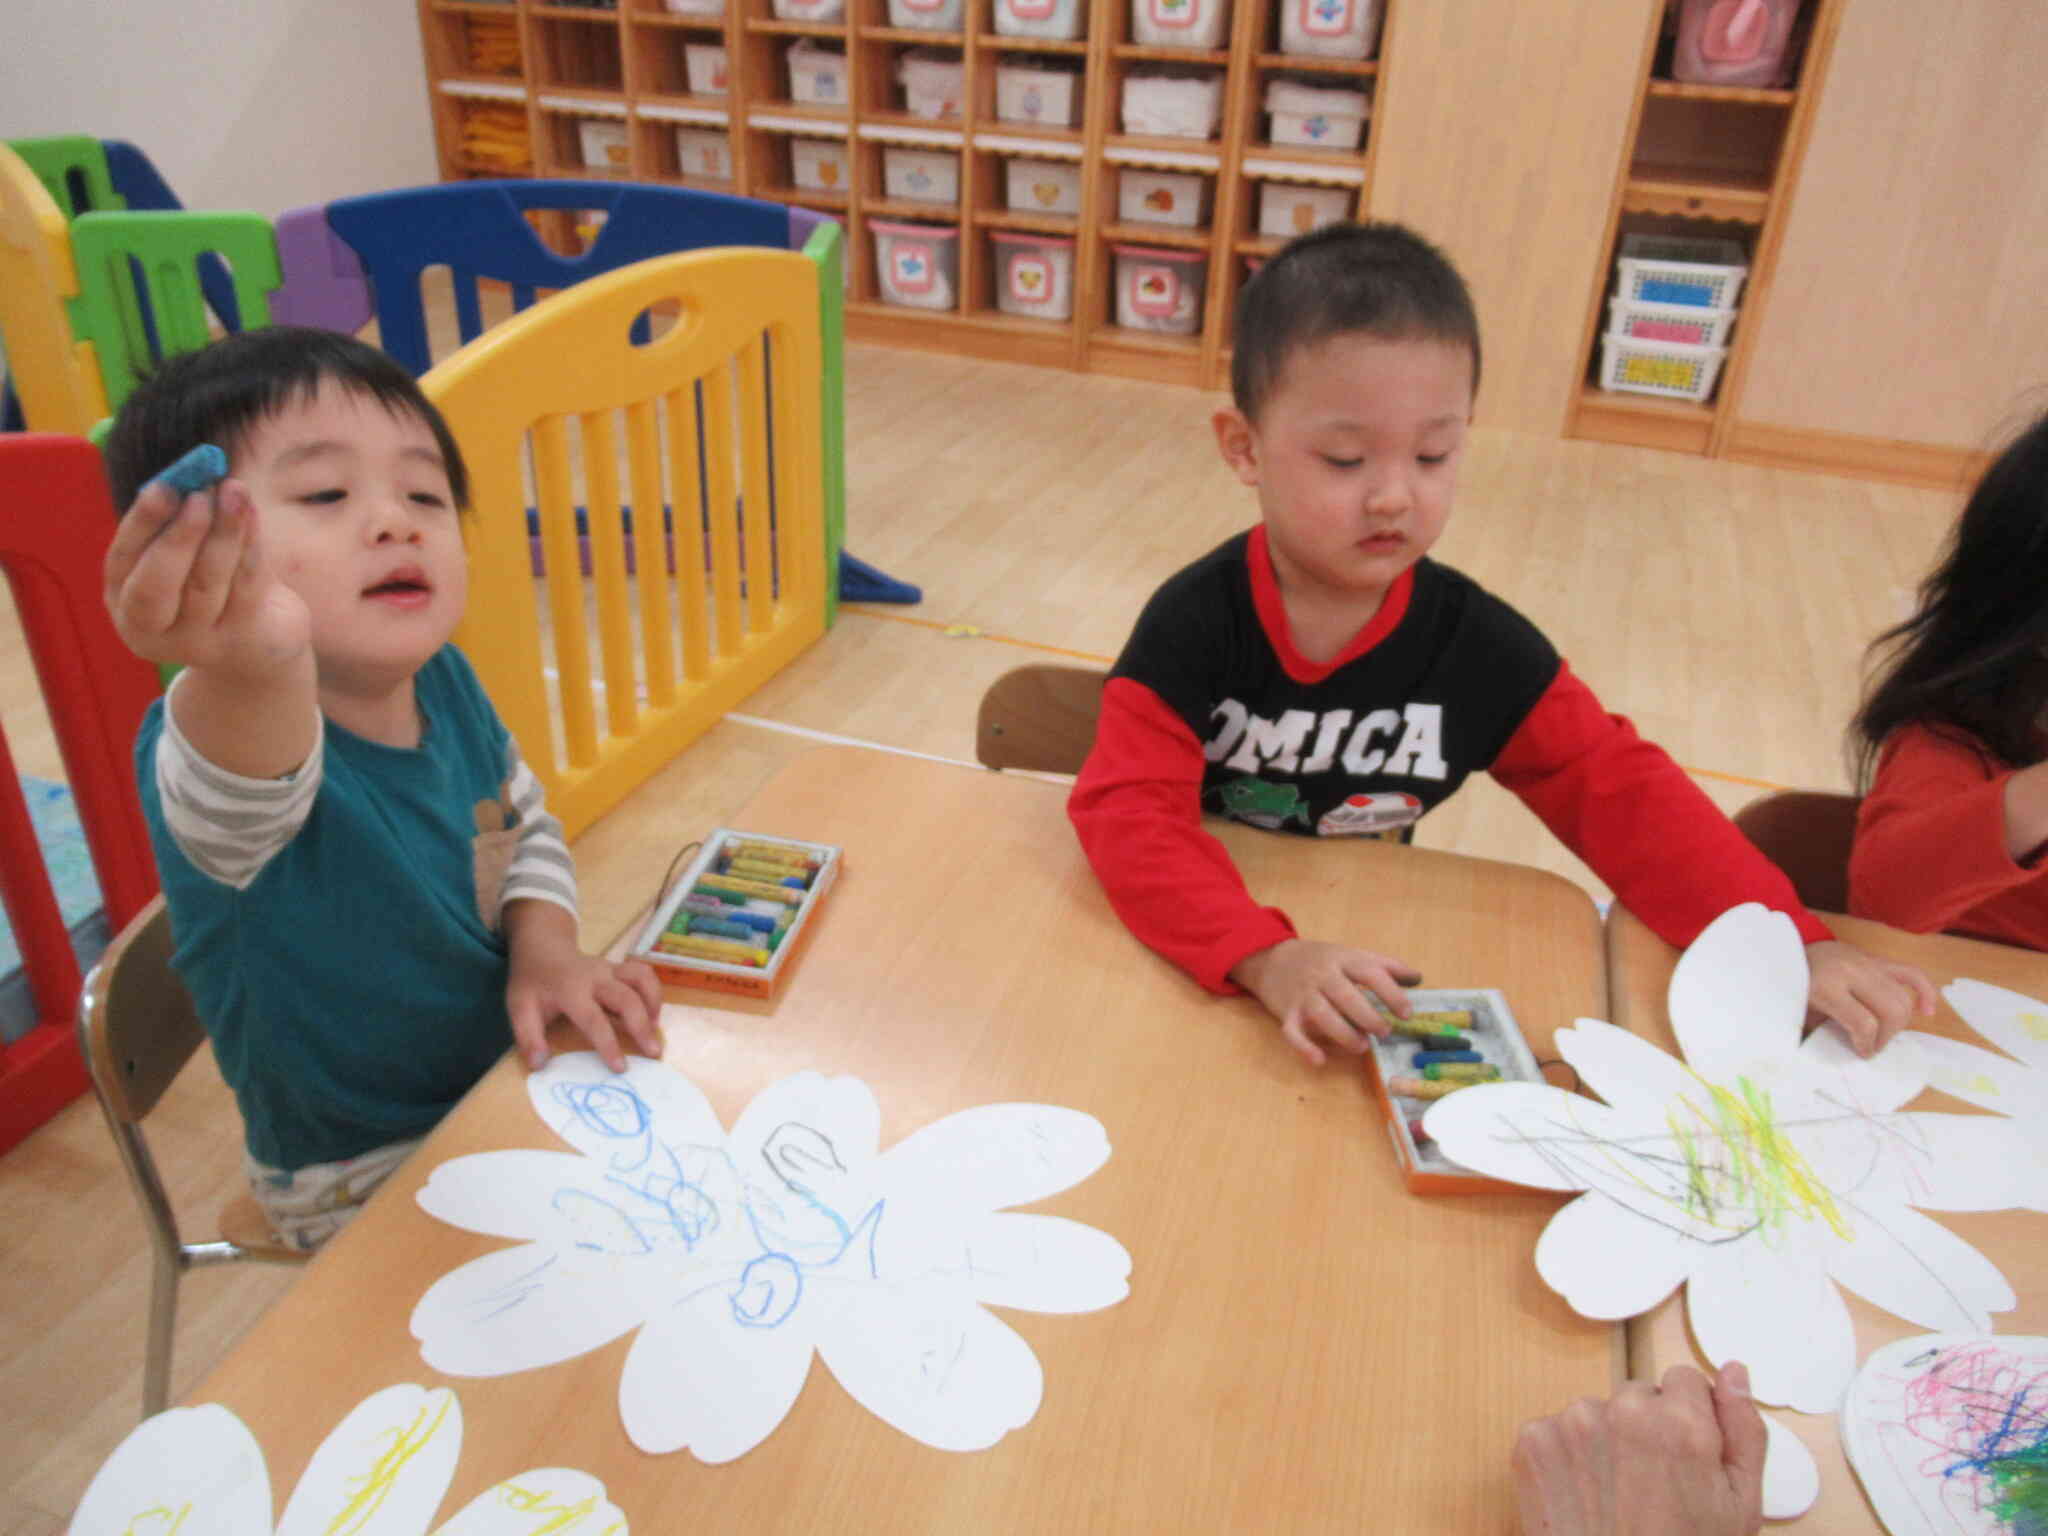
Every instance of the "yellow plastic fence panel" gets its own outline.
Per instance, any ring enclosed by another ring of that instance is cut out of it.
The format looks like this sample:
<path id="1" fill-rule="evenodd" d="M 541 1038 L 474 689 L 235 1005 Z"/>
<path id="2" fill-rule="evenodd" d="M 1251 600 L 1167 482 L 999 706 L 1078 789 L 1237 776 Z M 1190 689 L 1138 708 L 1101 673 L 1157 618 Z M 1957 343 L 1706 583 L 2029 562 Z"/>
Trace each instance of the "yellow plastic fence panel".
<path id="1" fill-rule="evenodd" d="M 41 182 L 14 151 L 0 143 L 0 339 L 4 339 L 8 366 L 29 430 L 84 436 L 109 412 L 92 346 L 74 340 L 66 304 L 79 293 L 66 219 Z"/>
<path id="2" fill-rule="evenodd" d="M 580 283 L 489 331 L 424 377 L 422 385 L 446 415 L 472 471 L 471 591 L 458 638 L 573 838 L 823 634 L 826 583 L 822 461 L 821 351 L 817 268 L 800 254 L 731 247 L 659 258 Z M 654 339 L 634 345 L 634 320 L 652 314 Z M 542 570 L 534 571 L 528 509 L 537 518 Z"/>

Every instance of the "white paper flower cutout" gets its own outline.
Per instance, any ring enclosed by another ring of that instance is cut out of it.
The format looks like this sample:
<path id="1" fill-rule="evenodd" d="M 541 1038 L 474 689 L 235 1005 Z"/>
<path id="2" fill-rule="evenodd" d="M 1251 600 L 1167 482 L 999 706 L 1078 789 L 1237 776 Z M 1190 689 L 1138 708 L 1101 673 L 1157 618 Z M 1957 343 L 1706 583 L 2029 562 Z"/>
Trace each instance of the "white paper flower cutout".
<path id="1" fill-rule="evenodd" d="M 1748 904 L 1720 916 L 1681 957 L 1667 1000 L 1684 1062 L 1609 1024 L 1587 1019 L 1557 1034 L 1558 1049 L 1605 1104 L 1541 1084 L 1499 1084 L 1465 1090 L 1433 1105 L 1424 1125 L 1450 1159 L 1486 1174 L 1538 1187 L 1586 1192 L 1552 1217 L 1536 1247 L 1538 1271 L 1581 1314 L 1615 1320 L 1647 1311 L 1682 1284 L 1694 1339 L 1709 1362 L 1745 1361 L 1757 1399 L 1810 1412 L 1833 1412 L 1856 1369 L 1854 1334 L 1839 1285 L 1928 1330 L 1988 1332 L 1989 1313 L 2014 1307 L 2012 1287 L 1982 1254 L 1918 1211 L 2012 1209 L 2038 1194 L 2039 1173 L 2014 1122 L 1987 1116 L 1900 1112 L 1926 1081 L 1919 1052 L 1894 1049 L 1859 1060 L 1832 1026 L 1800 1042 L 1808 979 L 1803 949 L 1788 917 Z"/>
<path id="2" fill-rule="evenodd" d="M 1945 998 L 1963 1020 L 2007 1055 L 1964 1042 L 1913 1030 L 1900 1038 L 1920 1055 L 1930 1086 L 1987 1110 L 2015 1118 L 2030 1147 L 2035 1174 L 2027 1204 L 2038 1210 L 2048 1210 L 2048 1005 L 2025 995 L 1965 978 L 1942 989 Z"/>
<path id="3" fill-rule="evenodd" d="M 273 1526 L 271 1486 L 263 1453 L 244 1421 L 219 1404 L 171 1410 L 146 1420 L 125 1439 L 94 1476 L 69 1528 L 69 1536 L 138 1536 L 159 1532 L 190 1536 L 424 1536 L 454 1474 L 463 1438 L 459 1403 L 451 1390 L 398 1384 L 367 1397 L 326 1437 L 309 1464 L 281 1518 Z M 626 1536 L 629 1526 L 598 1480 L 575 1470 L 552 1468 L 526 1472 L 493 1486 L 438 1529 L 436 1536 Z"/>
<path id="4" fill-rule="evenodd" d="M 1002 1209 L 1046 1198 L 1084 1180 L 1107 1160 L 1110 1148 L 1100 1122 L 1078 1111 L 1031 1103 L 977 1106 L 934 1122 L 880 1153 L 878 1104 L 864 1081 L 802 1072 L 764 1089 L 727 1133 L 697 1087 L 672 1068 L 637 1058 L 615 1076 L 590 1052 L 559 1056 L 527 1082 L 536 1111 L 576 1152 L 502 1151 L 457 1158 L 435 1169 L 417 1199 L 430 1214 L 467 1229 L 520 1241 L 444 1275 L 419 1302 L 411 1322 L 427 1364 L 450 1375 L 501 1375 L 564 1361 L 638 1328 L 620 1383 L 620 1415 L 633 1444 L 652 1453 L 687 1448 L 706 1463 L 733 1460 L 766 1439 L 794 1405 L 816 1351 L 849 1394 L 889 1424 L 939 1450 L 983 1449 L 1034 1417 L 1044 1385 L 1035 1353 L 988 1305 L 1052 1313 L 1099 1310 L 1127 1295 L 1130 1258 L 1115 1238 L 1075 1221 Z"/>

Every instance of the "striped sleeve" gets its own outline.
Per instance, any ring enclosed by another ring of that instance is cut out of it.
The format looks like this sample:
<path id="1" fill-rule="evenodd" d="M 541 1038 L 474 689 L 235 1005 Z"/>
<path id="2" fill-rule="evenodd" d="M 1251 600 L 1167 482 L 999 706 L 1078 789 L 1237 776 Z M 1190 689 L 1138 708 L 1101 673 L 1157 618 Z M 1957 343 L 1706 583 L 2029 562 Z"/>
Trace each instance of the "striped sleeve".
<path id="1" fill-rule="evenodd" d="M 561 822 L 546 810 L 542 786 L 520 755 L 516 742 L 507 741 L 507 775 L 510 784 L 509 797 L 519 830 L 519 840 L 502 888 L 500 908 L 519 898 L 551 901 L 575 915 L 578 909 L 573 863 L 562 834 Z"/>
<path id="2" fill-rule="evenodd" d="M 324 722 L 315 710 L 316 736 L 305 763 L 292 774 L 278 778 L 251 778 L 230 772 L 204 759 L 183 734 L 167 701 L 155 755 L 155 776 L 165 824 L 181 854 L 202 874 L 234 889 L 244 891 L 305 824 L 322 781 Z"/>

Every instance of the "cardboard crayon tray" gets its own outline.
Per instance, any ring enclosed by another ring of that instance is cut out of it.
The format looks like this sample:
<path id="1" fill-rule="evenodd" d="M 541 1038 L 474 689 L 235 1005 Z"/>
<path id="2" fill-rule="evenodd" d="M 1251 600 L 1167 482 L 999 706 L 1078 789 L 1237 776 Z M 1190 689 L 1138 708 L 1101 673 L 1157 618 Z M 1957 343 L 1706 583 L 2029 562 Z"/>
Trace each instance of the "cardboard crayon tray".
<path id="1" fill-rule="evenodd" d="M 820 911 L 838 876 L 843 857 L 839 847 L 720 827 L 710 833 L 686 870 L 657 903 L 633 945 L 633 957 L 651 965 L 666 990 L 705 989 L 763 999 L 774 999 L 819 920 Z M 728 934 L 679 933 L 679 925 L 713 900 L 731 910 L 700 913 L 722 923 L 753 927 L 762 938 L 743 940 Z M 768 857 L 804 867 L 805 873 L 778 880 L 747 872 L 746 848 L 772 850 Z M 676 952 L 695 939 L 694 953 Z M 787 882 L 798 877 L 807 881 L 800 889 Z M 769 894 L 779 887 L 786 895 Z M 763 918 L 774 926 L 761 928 Z"/>
<path id="2" fill-rule="evenodd" d="M 1525 1188 L 1489 1178 L 1448 1160 L 1428 1139 L 1418 1140 L 1411 1127 L 1427 1110 L 1431 1102 L 1391 1092 L 1391 1082 L 1422 1075 L 1411 1066 L 1416 1053 L 1429 1048 L 1418 1040 L 1395 1034 L 1374 1040 L 1367 1061 L 1367 1076 L 1387 1125 L 1396 1156 L 1411 1192 L 1434 1194 L 1518 1192 Z M 1471 1014 L 1471 1023 L 1457 1030 L 1484 1062 L 1498 1068 L 1501 1082 L 1541 1082 L 1545 1080 L 1502 993 L 1494 989 L 1415 989 L 1407 994 L 1416 1014 L 1463 1012 Z"/>

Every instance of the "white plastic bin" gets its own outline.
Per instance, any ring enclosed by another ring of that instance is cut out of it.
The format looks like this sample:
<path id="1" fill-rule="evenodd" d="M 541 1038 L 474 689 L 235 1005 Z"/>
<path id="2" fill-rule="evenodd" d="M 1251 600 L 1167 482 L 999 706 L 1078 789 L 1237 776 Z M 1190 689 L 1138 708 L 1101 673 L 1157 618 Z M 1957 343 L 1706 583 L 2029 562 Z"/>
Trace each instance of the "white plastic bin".
<path id="1" fill-rule="evenodd" d="M 1200 327 L 1207 258 L 1201 253 L 1117 244 L 1112 247 L 1116 260 L 1116 324 L 1128 328 L 1182 335 L 1196 334 Z"/>
<path id="2" fill-rule="evenodd" d="M 1341 221 L 1350 215 L 1357 194 L 1355 189 L 1341 186 L 1309 185 L 1269 180 L 1261 182 L 1259 201 L 1259 234 L 1286 239 Z"/>
<path id="3" fill-rule="evenodd" d="M 1003 313 L 1055 320 L 1070 319 L 1073 306 L 1072 282 L 1074 243 L 1072 239 L 992 231 L 990 238 L 994 262 L 994 276 L 997 307 Z"/>
<path id="4" fill-rule="evenodd" d="M 1199 173 L 1168 172 L 1128 167 L 1119 171 L 1118 217 L 1121 221 L 1147 223 L 1193 228 L 1201 223 L 1206 200 L 1207 178 Z"/>
<path id="5" fill-rule="evenodd" d="M 688 42 L 684 48 L 687 85 L 692 95 L 722 97 L 728 93 L 728 58 L 726 48 L 722 45 Z"/>
<path id="6" fill-rule="evenodd" d="M 868 222 L 875 239 L 877 281 L 882 300 L 887 303 L 930 310 L 953 309 L 957 284 L 958 233 L 956 228 L 872 220 Z"/>
<path id="7" fill-rule="evenodd" d="M 1081 0 L 994 0 L 994 31 L 1005 36 L 1069 40 L 1082 38 L 1085 27 L 1085 8 Z"/>
<path id="8" fill-rule="evenodd" d="M 962 0 L 888 0 L 887 12 L 890 26 L 905 29 L 956 31 L 961 28 Z"/>
<path id="9" fill-rule="evenodd" d="M 959 55 L 921 49 L 905 51 L 898 61 L 896 74 L 904 92 L 905 108 L 911 115 L 931 120 L 956 119 L 961 116 L 964 75 L 964 65 Z"/>
<path id="10" fill-rule="evenodd" d="M 1006 162 L 1006 185 L 1007 205 L 1010 210 L 1042 214 L 1078 215 L 1080 209 L 1081 169 L 1078 163 L 1017 157 Z"/>
<path id="11" fill-rule="evenodd" d="M 724 0 L 664 0 L 666 10 L 673 14 L 701 17 L 723 16 L 726 8 Z"/>
<path id="12" fill-rule="evenodd" d="M 892 199 L 957 205 L 959 189 L 959 157 L 957 152 L 890 146 L 882 150 L 885 194 Z"/>
<path id="13" fill-rule="evenodd" d="M 1802 0 L 1682 0 L 1671 66 L 1673 78 L 1682 82 L 1741 87 L 1778 87 L 1790 82 L 1789 41 Z"/>
<path id="14" fill-rule="evenodd" d="M 1602 338 L 1602 360 L 1599 382 L 1602 389 L 1646 394 L 1699 403 L 1711 394 L 1727 350 L 1721 347 L 1690 346 L 1679 343 L 1646 341 L 1609 334 Z"/>
<path id="15" fill-rule="evenodd" d="M 677 127 L 674 135 L 680 174 L 686 178 L 711 181 L 730 182 L 733 178 L 729 139 L 724 130 L 711 128 Z"/>
<path id="16" fill-rule="evenodd" d="M 1688 345 L 1712 347 L 1725 346 L 1738 310 L 1734 308 L 1703 308 L 1698 306 L 1635 302 L 1619 298 L 1609 298 L 1610 319 L 1606 334 L 1642 341 L 1673 342 Z"/>
<path id="17" fill-rule="evenodd" d="M 772 13 L 776 19 L 817 23 L 836 23 L 844 17 L 845 0 L 772 0 Z"/>
<path id="18" fill-rule="evenodd" d="M 1374 50 L 1380 21 L 1380 0 L 1281 0 L 1280 52 L 1301 56 L 1354 59 L 1368 58 Z"/>
<path id="19" fill-rule="evenodd" d="M 1019 60 L 996 65 L 996 116 L 1000 121 L 1066 127 L 1077 123 L 1078 76 L 1074 70 L 1044 63 Z"/>
<path id="20" fill-rule="evenodd" d="M 800 137 L 790 139 L 792 178 L 797 188 L 838 192 L 845 192 L 850 179 L 848 146 L 844 140 Z"/>
<path id="21" fill-rule="evenodd" d="M 1217 73 L 1188 74 L 1135 71 L 1126 77 L 1122 90 L 1121 114 L 1124 132 L 1135 135 L 1156 135 L 1205 139 L 1213 137 L 1220 121 L 1222 97 L 1222 76 Z"/>
<path id="22" fill-rule="evenodd" d="M 593 169 L 622 172 L 630 169 L 630 146 L 626 123 L 611 120 L 583 118 L 577 121 L 579 145 L 584 165 Z"/>
<path id="23" fill-rule="evenodd" d="M 842 52 L 803 38 L 790 47 L 786 56 L 789 71 L 791 100 L 800 104 L 844 106 L 848 101 L 847 60 Z"/>
<path id="24" fill-rule="evenodd" d="M 1268 85 L 1263 103 L 1270 117 L 1270 137 L 1272 144 L 1353 150 L 1359 147 L 1370 108 L 1370 99 L 1364 92 L 1314 87 L 1287 80 L 1274 80 Z"/>
<path id="25" fill-rule="evenodd" d="M 1132 0 L 1132 40 L 1139 45 L 1210 50 L 1225 45 L 1230 0 Z"/>
<path id="26" fill-rule="evenodd" d="M 1617 265 L 1617 284 L 1614 296 L 1635 302 L 1687 305 L 1703 308 L 1731 308 L 1737 305 L 1747 270 L 1745 254 L 1740 244 L 1732 240 L 1631 234 L 1624 237 Z"/>

